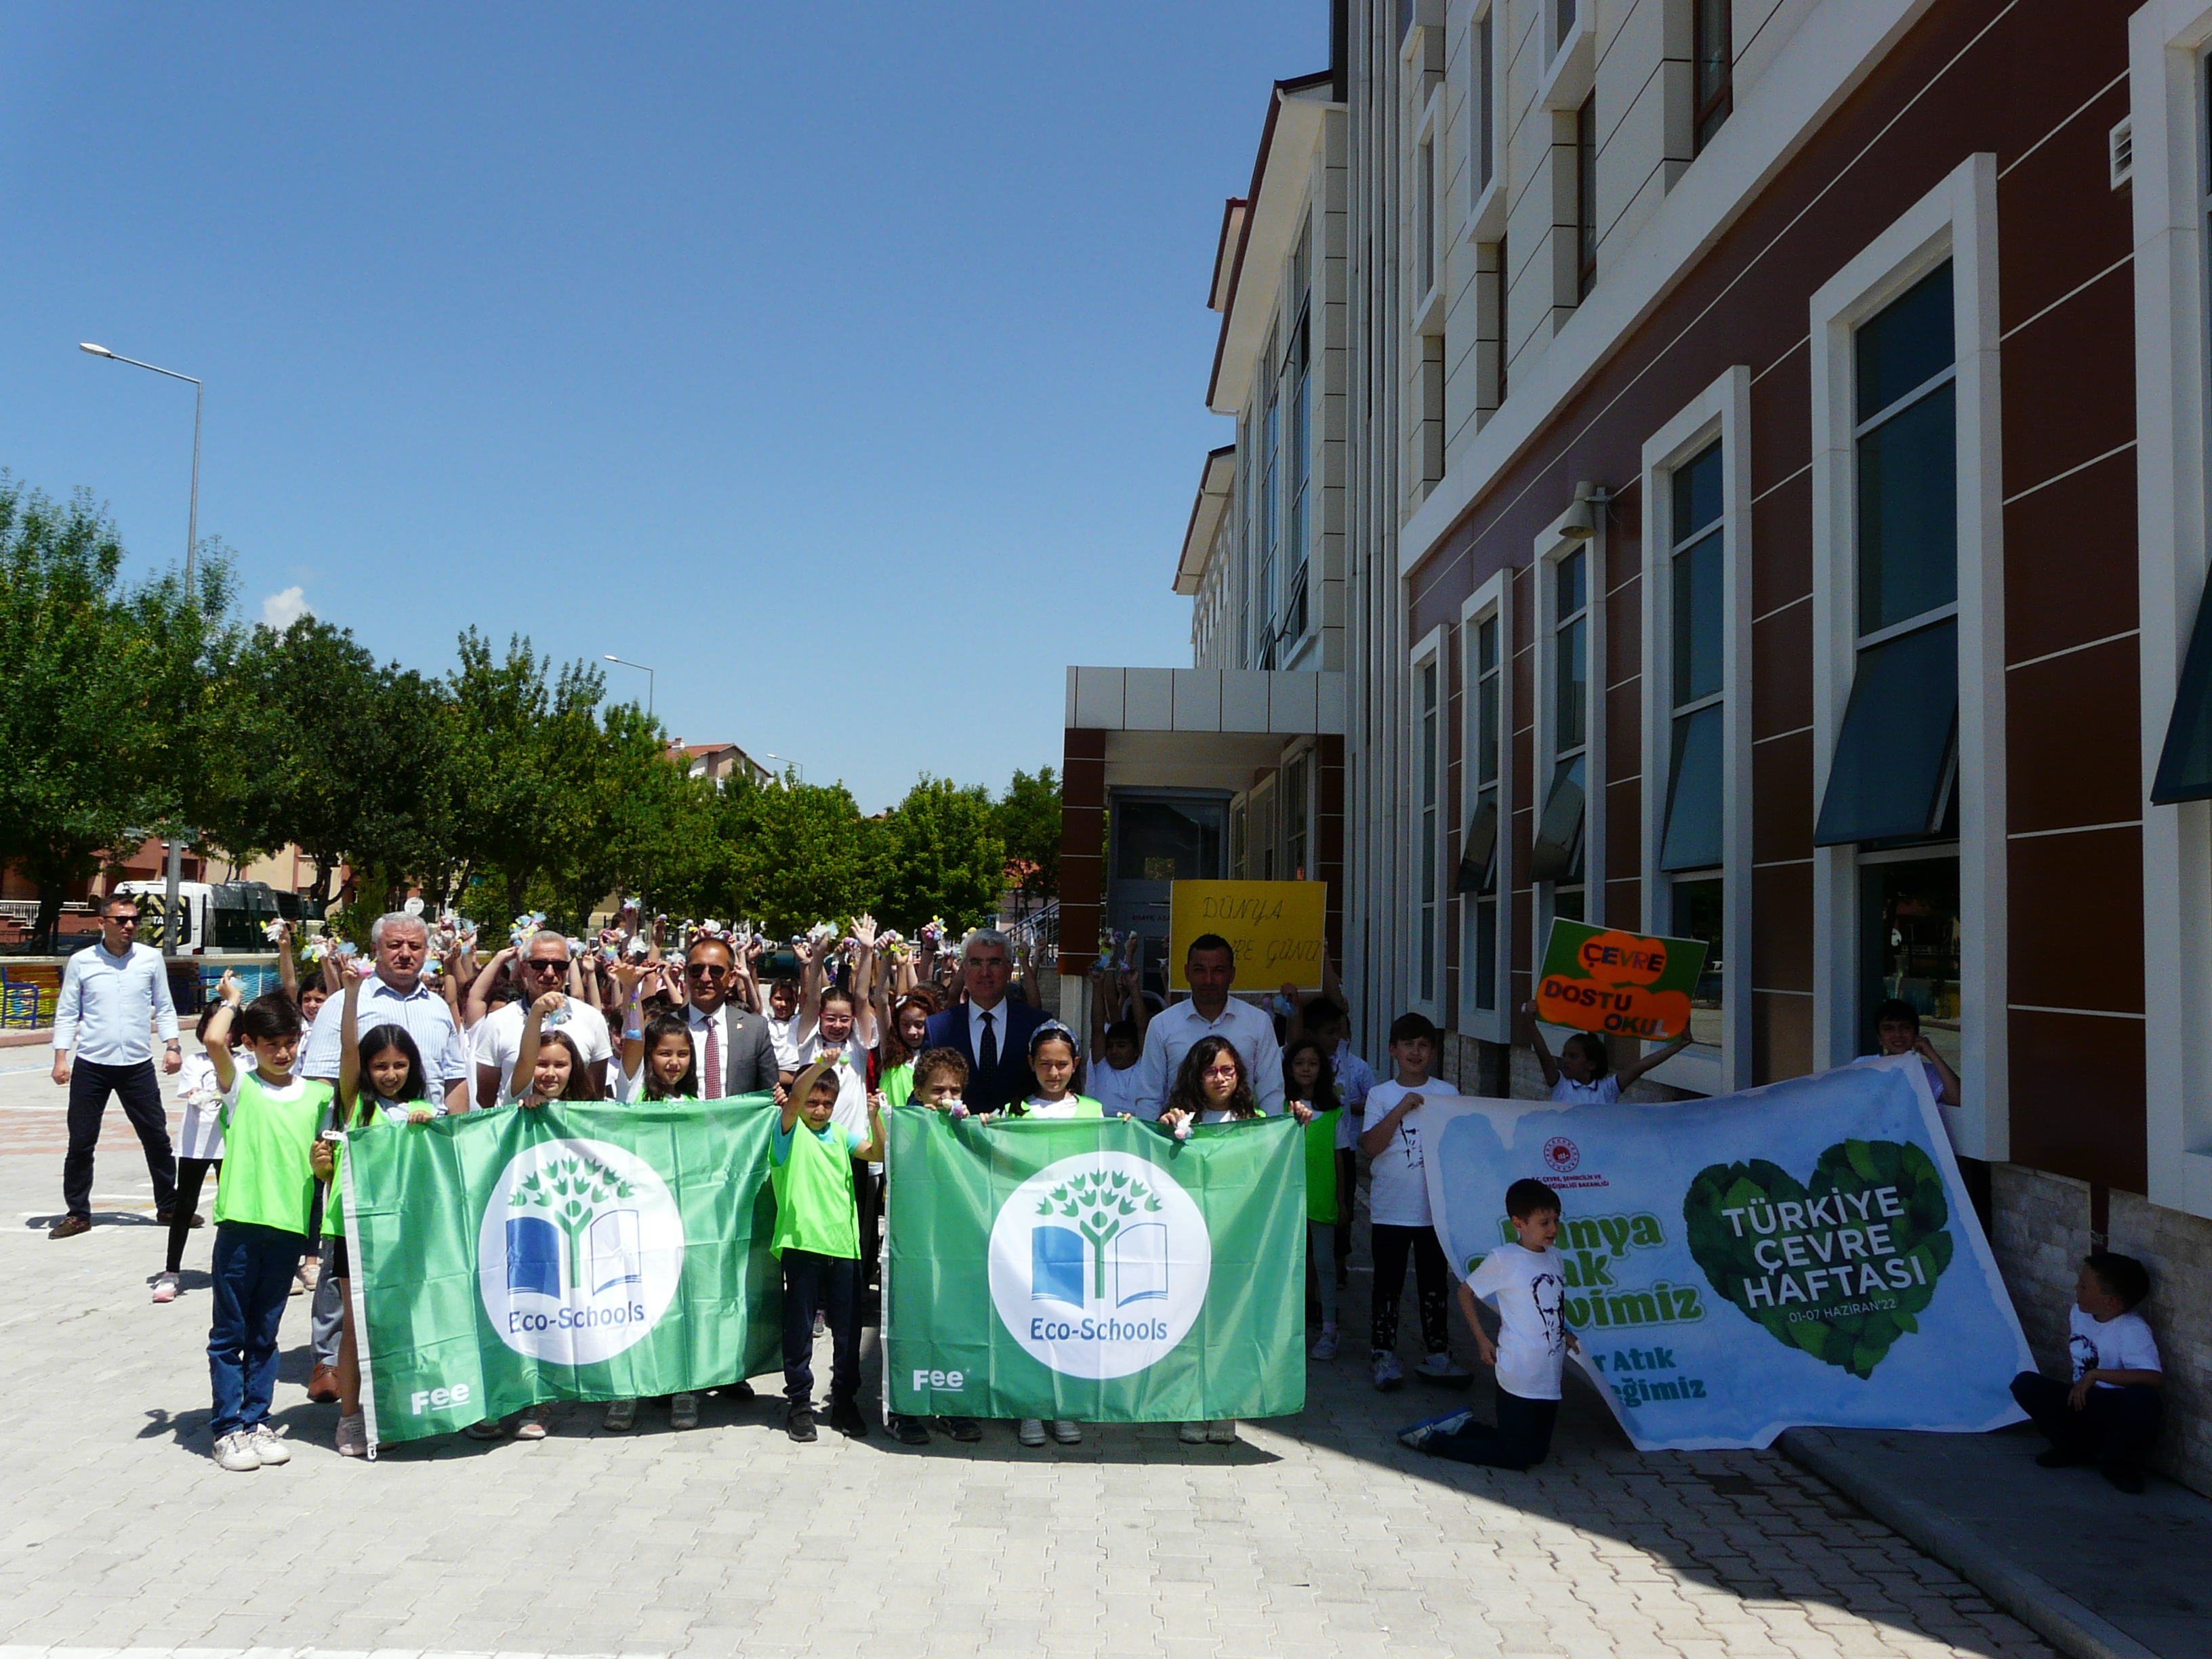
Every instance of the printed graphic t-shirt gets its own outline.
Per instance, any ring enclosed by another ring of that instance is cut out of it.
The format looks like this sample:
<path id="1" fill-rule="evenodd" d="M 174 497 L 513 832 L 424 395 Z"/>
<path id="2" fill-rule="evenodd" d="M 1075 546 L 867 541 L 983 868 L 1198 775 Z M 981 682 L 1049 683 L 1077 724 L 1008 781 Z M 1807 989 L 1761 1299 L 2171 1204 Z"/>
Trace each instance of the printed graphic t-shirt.
<path id="1" fill-rule="evenodd" d="M 253 1067 L 240 1067 L 223 1100 L 220 1119 L 224 1143 L 224 1165 L 215 1212 L 215 1222 L 255 1224 L 305 1236 L 309 1231 L 316 1182 L 310 1160 L 313 1145 L 322 1127 L 334 1093 L 331 1084 L 293 1076 L 283 1086 L 269 1086 Z"/>
<path id="2" fill-rule="evenodd" d="M 2089 1369 L 2162 1371 L 2155 1338 L 2142 1316 L 2125 1311 L 2107 1322 L 2099 1322 L 2076 1305 L 2069 1314 L 2069 1351 L 2074 1380 L 2078 1381 Z M 2099 1382 L 2093 1386 L 2114 1389 L 2124 1385 Z"/>
<path id="3" fill-rule="evenodd" d="M 778 1126 L 771 1139 L 771 1181 L 778 1210 L 770 1249 L 778 1258 L 788 1248 L 821 1255 L 858 1260 L 860 1253 L 851 1156 L 868 1143 L 834 1121 L 817 1133 L 799 1119 L 787 1133 Z"/>
<path id="4" fill-rule="evenodd" d="M 1507 1243 L 1488 1254 L 1466 1279 L 1474 1296 L 1492 1301 L 1501 1317 L 1496 1375 L 1498 1388 L 1524 1400 L 1557 1400 L 1561 1397 L 1561 1376 L 1565 1350 L 1563 1310 L 1564 1261 L 1556 1248 L 1534 1252 L 1517 1243 Z"/>
<path id="5" fill-rule="evenodd" d="M 1425 1172 L 1420 1109 L 1417 1107 L 1399 1121 L 1389 1145 L 1371 1160 L 1370 1196 L 1371 1222 L 1381 1224 L 1426 1227 L 1433 1224 Z M 1432 1078 L 1412 1088 L 1394 1081 L 1377 1085 L 1368 1095 L 1364 1121 L 1370 1127 L 1379 1124 L 1406 1095 L 1419 1094 L 1425 1100 L 1454 1098 L 1458 1092 L 1449 1081 Z"/>

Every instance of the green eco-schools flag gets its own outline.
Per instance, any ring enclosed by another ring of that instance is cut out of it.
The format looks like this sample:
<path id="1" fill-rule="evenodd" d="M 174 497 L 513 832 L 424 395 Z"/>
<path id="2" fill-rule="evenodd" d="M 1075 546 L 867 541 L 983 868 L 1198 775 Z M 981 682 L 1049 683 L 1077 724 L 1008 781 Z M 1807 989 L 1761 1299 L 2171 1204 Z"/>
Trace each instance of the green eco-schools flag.
<path id="1" fill-rule="evenodd" d="M 1304 1407 L 1304 1162 L 1301 1129 L 1288 1118 L 1195 1128 L 1181 1142 L 1152 1124 L 1116 1119 L 976 1122 L 911 1108 L 887 1115 L 886 1408 L 901 1413 L 1112 1422 L 1266 1417 Z"/>
<path id="2" fill-rule="evenodd" d="M 768 1249 L 775 1213 L 769 1173 L 776 1109 L 765 1094 L 715 1102 L 621 1106 L 563 1103 L 463 1115 L 419 1126 L 380 1124 L 348 1136 L 344 1203 L 368 1440 L 374 1445 L 441 1434 L 552 1399 L 611 1400 L 705 1389 L 772 1368 L 780 1361 L 781 1277 Z"/>

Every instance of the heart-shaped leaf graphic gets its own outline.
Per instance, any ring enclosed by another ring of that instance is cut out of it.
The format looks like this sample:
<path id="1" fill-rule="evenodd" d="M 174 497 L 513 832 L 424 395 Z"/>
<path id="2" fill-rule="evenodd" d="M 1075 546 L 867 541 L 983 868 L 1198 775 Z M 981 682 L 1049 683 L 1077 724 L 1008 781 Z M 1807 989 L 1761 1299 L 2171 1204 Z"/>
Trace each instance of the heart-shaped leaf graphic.
<path id="1" fill-rule="evenodd" d="M 1765 1159 L 1709 1166 L 1696 1176 L 1684 1199 L 1684 1215 L 1691 1251 L 1716 1291 L 1785 1345 L 1868 1379 L 1900 1335 L 1913 1332 L 1954 1251 L 1942 1177 L 1926 1152 L 1914 1145 L 1886 1141 L 1846 1140 L 1822 1152 L 1808 1182 Z"/>

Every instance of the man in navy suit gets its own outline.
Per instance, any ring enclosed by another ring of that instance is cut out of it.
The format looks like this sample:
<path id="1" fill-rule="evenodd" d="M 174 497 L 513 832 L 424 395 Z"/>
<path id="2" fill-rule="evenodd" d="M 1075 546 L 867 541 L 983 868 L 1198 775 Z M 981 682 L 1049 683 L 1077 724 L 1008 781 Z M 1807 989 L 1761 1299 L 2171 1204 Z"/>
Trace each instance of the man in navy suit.
<path id="1" fill-rule="evenodd" d="M 1012 951 L 1006 934 L 992 929 L 978 929 L 966 936 L 961 964 L 967 1000 L 932 1017 L 927 1025 L 926 1046 L 955 1048 L 968 1060 L 970 1077 L 963 1097 L 970 1112 L 997 1111 L 1027 1099 L 1036 1085 L 1028 1061 L 1029 1040 L 1046 1018 L 1039 1009 L 1006 996 L 1012 973 Z"/>

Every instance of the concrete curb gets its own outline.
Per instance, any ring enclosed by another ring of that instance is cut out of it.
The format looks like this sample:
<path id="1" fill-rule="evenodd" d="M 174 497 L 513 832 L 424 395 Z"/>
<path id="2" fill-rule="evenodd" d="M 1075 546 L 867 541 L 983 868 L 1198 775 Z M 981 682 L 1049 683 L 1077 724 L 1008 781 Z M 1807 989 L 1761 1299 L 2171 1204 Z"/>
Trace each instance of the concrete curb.
<path id="1" fill-rule="evenodd" d="M 1997 1607 L 2075 1659 L 2162 1659 L 2159 1655 L 2040 1577 L 2013 1562 L 1973 1532 L 1928 1503 L 1867 1478 L 1849 1459 L 1837 1454 L 1825 1433 L 1801 1429 L 1785 1431 L 1776 1443 L 1785 1456 L 1838 1489 L 1875 1518 L 1975 1585 Z"/>
<path id="2" fill-rule="evenodd" d="M 51 1046 L 52 1033 L 51 1027 L 32 1030 L 22 1030 L 0 1032 L 0 1048 L 44 1046 Z"/>

